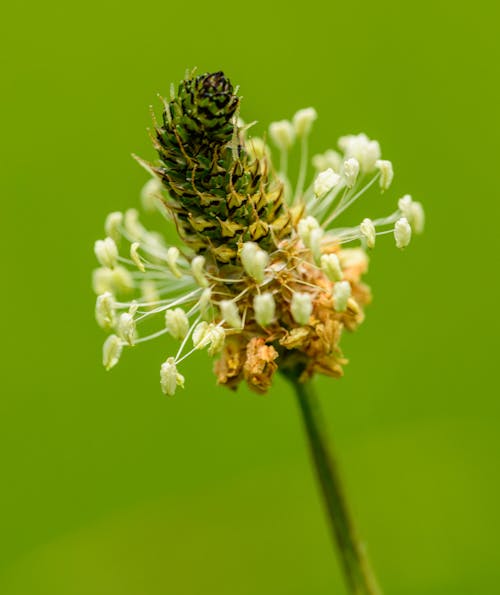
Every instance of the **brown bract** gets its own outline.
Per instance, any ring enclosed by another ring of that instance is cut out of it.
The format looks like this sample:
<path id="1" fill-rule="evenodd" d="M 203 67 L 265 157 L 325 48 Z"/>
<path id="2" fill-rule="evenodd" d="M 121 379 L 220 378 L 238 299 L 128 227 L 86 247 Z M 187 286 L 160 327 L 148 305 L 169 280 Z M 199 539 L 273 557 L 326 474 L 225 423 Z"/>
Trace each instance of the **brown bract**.
<path id="1" fill-rule="evenodd" d="M 343 373 L 343 367 L 347 362 L 339 348 L 343 329 L 354 331 L 364 318 L 363 308 L 371 299 L 369 288 L 360 281 L 361 275 L 367 271 L 367 258 L 362 250 L 341 250 L 338 246 L 330 245 L 323 252 L 336 252 L 343 265 L 343 279 L 350 282 L 352 294 L 344 312 L 335 312 L 332 295 L 334 285 L 312 261 L 310 252 L 298 241 L 294 240 L 282 244 L 271 262 L 272 277 L 260 289 L 250 286 L 244 287 L 245 282 L 242 276 L 242 286 L 221 284 L 218 291 L 227 297 L 228 293 L 244 292 L 244 296 L 237 301 L 240 313 L 245 322 L 243 329 L 230 335 L 220 359 L 215 366 L 215 372 L 219 383 L 234 389 L 243 380 L 256 392 L 264 394 L 271 385 L 274 373 L 280 368 L 297 368 L 303 371 L 299 380 L 304 382 L 317 373 L 339 378 Z M 273 323 L 263 329 L 256 321 L 253 306 L 253 297 L 258 290 L 272 293 L 276 306 L 276 317 Z M 300 325 L 295 322 L 291 313 L 291 299 L 294 291 L 309 293 L 314 307 L 307 325 Z"/>

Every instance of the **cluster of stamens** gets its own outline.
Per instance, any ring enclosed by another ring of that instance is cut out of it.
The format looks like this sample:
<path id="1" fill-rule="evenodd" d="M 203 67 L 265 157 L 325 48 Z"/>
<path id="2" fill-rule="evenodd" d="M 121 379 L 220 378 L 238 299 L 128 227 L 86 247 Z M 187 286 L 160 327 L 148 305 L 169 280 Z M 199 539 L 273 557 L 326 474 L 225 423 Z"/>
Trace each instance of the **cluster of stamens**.
<path id="1" fill-rule="evenodd" d="M 356 201 L 374 187 L 385 193 L 391 185 L 394 170 L 390 161 L 382 160 L 379 144 L 362 134 L 339 139 L 340 152 L 329 150 L 311 159 L 316 172 L 310 184 L 306 186 L 308 163 L 308 137 L 317 113 L 311 108 L 298 111 L 293 120 L 272 123 L 268 134 L 278 152 L 279 169 L 273 175 L 284 185 L 285 200 L 294 221 L 288 237 L 277 239 L 271 249 L 265 250 L 257 243 L 247 241 L 239 244 L 236 260 L 224 264 L 206 254 L 197 254 L 187 247 L 168 246 L 160 234 L 146 230 L 135 209 L 109 214 L 105 226 L 106 238 L 95 243 L 95 253 L 100 265 L 94 272 L 93 283 L 97 295 L 96 318 L 99 325 L 110 332 L 103 346 L 103 363 L 108 370 L 117 364 L 124 349 L 168 334 L 179 342 L 178 352 L 167 357 L 160 369 L 161 388 L 167 394 L 172 396 L 185 379 L 180 372 L 182 361 L 196 351 L 206 349 L 210 355 L 218 355 L 215 370 L 219 383 L 234 388 L 243 380 L 256 392 L 266 392 L 277 369 L 299 368 L 302 381 L 317 373 L 340 377 L 344 361 L 339 345 L 342 330 L 355 330 L 363 318 L 363 308 L 370 300 L 370 290 L 360 281 L 368 266 L 367 249 L 374 249 L 378 235 L 393 234 L 397 248 L 406 248 L 413 234 L 423 231 L 423 208 L 408 195 L 400 198 L 393 213 L 381 218 L 365 219 L 353 227 L 335 227 L 337 219 Z M 151 178 L 142 193 L 144 207 L 158 210 L 170 220 L 165 191 L 159 179 Z M 271 172 L 271 150 L 261 138 L 246 139 L 246 151 L 260 160 L 267 160 Z M 297 179 L 293 185 L 287 164 L 290 151 L 298 141 L 301 157 Z"/>

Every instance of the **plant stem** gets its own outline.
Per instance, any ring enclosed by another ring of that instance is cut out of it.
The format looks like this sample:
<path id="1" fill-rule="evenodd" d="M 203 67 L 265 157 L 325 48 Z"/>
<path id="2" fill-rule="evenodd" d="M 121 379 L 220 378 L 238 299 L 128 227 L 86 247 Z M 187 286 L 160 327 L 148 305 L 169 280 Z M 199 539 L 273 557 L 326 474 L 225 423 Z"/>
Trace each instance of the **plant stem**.
<path id="1" fill-rule="evenodd" d="M 317 397 L 311 382 L 304 383 L 298 382 L 298 374 L 286 373 L 288 379 L 294 387 L 299 403 L 312 457 L 323 496 L 330 524 L 331 532 L 337 547 L 345 578 L 351 595 L 382 595 L 370 565 L 364 546 L 359 539 L 349 510 L 340 478 L 338 467 L 332 452 L 331 444 L 328 439 Z"/>

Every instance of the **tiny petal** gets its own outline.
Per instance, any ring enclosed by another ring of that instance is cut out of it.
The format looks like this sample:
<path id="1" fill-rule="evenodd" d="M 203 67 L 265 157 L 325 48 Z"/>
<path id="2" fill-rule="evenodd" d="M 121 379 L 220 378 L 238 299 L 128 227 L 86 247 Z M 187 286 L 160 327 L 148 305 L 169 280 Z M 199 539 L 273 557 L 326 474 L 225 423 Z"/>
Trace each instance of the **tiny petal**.
<path id="1" fill-rule="evenodd" d="M 411 227 L 408 221 L 404 216 L 396 222 L 394 230 L 394 234 L 397 248 L 403 249 L 410 243 L 411 237 Z"/>
<path id="2" fill-rule="evenodd" d="M 109 370 L 117 364 L 120 358 L 122 351 L 123 343 L 118 336 L 113 334 L 108 337 L 104 343 L 103 348 L 103 364 L 107 371 Z"/>
<path id="3" fill-rule="evenodd" d="M 356 158 L 352 157 L 345 161 L 343 166 L 344 168 L 344 176 L 346 181 L 346 185 L 350 188 L 354 186 L 359 173 L 360 167 L 359 161 Z"/>
<path id="4" fill-rule="evenodd" d="M 347 308 L 347 304 L 349 299 L 351 295 L 351 284 L 347 281 L 342 281 L 335 283 L 333 289 L 333 297 L 334 309 L 338 312 L 344 312 Z"/>
<path id="5" fill-rule="evenodd" d="M 117 265 L 118 255 L 118 250 L 115 241 L 111 237 L 107 237 L 103 240 L 99 240 L 95 242 L 94 249 L 95 254 L 97 259 L 102 266 L 112 269 Z"/>
<path id="6" fill-rule="evenodd" d="M 227 323 L 231 327 L 235 329 L 242 329 L 242 320 L 239 313 L 239 310 L 235 302 L 231 300 L 223 300 L 218 304 L 220 309 L 222 317 Z"/>
<path id="7" fill-rule="evenodd" d="M 254 297 L 253 304 L 256 322 L 264 327 L 272 323 L 274 319 L 276 307 L 274 298 L 271 293 L 263 293 Z"/>
<path id="8" fill-rule="evenodd" d="M 294 319 L 298 324 L 304 325 L 308 323 L 313 310 L 313 306 L 311 297 L 308 293 L 298 292 L 294 292 L 292 296 L 291 307 L 291 312 Z"/>
<path id="9" fill-rule="evenodd" d="M 277 147 L 282 150 L 287 150 L 293 145 L 295 138 L 295 130 L 291 122 L 287 120 L 281 120 L 270 124 L 269 129 L 269 133 L 271 138 Z"/>
<path id="10" fill-rule="evenodd" d="M 338 256 L 335 254 L 324 254 L 321 258 L 321 267 L 323 271 L 330 281 L 336 282 L 341 280 L 343 275 L 341 267 Z"/>
<path id="11" fill-rule="evenodd" d="M 189 329 L 189 320 L 186 314 L 182 308 L 171 309 L 165 311 L 165 321 L 168 332 L 176 339 L 180 340 L 184 339 Z"/>
<path id="12" fill-rule="evenodd" d="M 173 396 L 175 393 L 178 386 L 184 389 L 184 376 L 178 373 L 174 358 L 170 357 L 161 365 L 160 372 L 160 382 L 163 393 L 169 396 Z"/>
<path id="13" fill-rule="evenodd" d="M 116 318 L 115 314 L 114 299 L 113 295 L 109 292 L 105 292 L 97 297 L 95 311 L 95 317 L 98 325 L 104 328 L 111 328 L 114 326 Z"/>
<path id="14" fill-rule="evenodd" d="M 311 107 L 297 111 L 293 117 L 293 124 L 296 133 L 298 137 L 304 137 L 308 135 L 311 129 L 313 123 L 317 118 L 317 113 L 315 109 Z"/>
<path id="15" fill-rule="evenodd" d="M 367 247 L 370 248 L 374 248 L 376 240 L 376 229 L 371 219 L 365 218 L 360 225 L 360 231 L 363 237 L 365 238 Z"/>
<path id="16" fill-rule="evenodd" d="M 390 186 L 392 182 L 394 175 L 393 169 L 392 162 L 387 160 L 377 160 L 375 164 L 377 168 L 380 172 L 380 186 L 383 191 L 387 190 Z"/>
<path id="17" fill-rule="evenodd" d="M 334 172 L 332 168 L 329 168 L 324 171 L 320 172 L 316 178 L 313 185 L 313 189 L 315 194 L 318 198 L 325 195 L 337 185 L 340 180 L 340 176 Z"/>

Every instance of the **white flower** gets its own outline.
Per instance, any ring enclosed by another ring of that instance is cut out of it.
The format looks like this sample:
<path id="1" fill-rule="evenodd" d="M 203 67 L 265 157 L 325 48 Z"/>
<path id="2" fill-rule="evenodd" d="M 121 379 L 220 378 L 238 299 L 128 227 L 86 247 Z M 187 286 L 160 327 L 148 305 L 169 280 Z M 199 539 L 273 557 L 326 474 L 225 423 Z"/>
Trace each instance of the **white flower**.
<path id="1" fill-rule="evenodd" d="M 332 168 L 329 168 L 319 173 L 314 182 L 313 188 L 315 194 L 318 198 L 326 194 L 336 186 L 340 180 L 340 176 L 334 172 Z"/>

